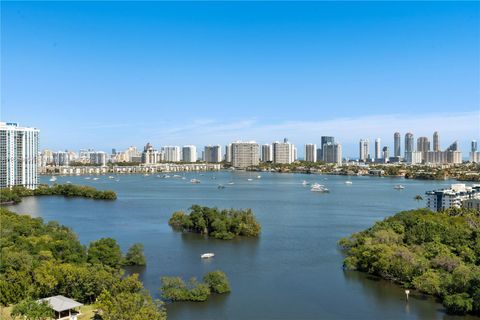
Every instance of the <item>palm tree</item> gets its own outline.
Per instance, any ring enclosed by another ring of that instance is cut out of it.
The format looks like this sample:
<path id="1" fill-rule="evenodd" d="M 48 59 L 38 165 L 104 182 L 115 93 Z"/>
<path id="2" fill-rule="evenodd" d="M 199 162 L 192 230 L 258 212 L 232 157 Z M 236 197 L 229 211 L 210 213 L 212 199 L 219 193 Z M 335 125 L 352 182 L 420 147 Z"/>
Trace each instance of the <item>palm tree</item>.
<path id="1" fill-rule="evenodd" d="M 424 199 L 423 198 L 421 195 L 417 195 L 414 197 L 414 201 L 415 200 L 418 202 Z"/>

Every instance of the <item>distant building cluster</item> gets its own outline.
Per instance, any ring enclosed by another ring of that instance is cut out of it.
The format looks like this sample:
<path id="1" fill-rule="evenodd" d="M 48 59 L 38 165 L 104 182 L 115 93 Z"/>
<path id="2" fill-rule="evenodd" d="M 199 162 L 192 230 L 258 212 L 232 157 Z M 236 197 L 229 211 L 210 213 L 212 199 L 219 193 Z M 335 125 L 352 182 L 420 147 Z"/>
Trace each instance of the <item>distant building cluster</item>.
<path id="1" fill-rule="evenodd" d="M 451 208 L 460 208 L 462 207 L 475 210 L 480 211 L 480 185 L 476 185 L 469 187 L 464 184 L 452 184 L 450 188 L 430 191 L 426 192 L 426 201 L 427 207 L 433 211 L 440 211 Z"/>
<path id="2" fill-rule="evenodd" d="M 431 164 L 435 165 L 450 164 L 457 164 L 462 163 L 462 154 L 459 148 L 458 142 L 454 141 L 448 148 L 442 151 L 440 148 L 439 136 L 438 132 L 433 132 L 433 145 L 432 147 L 428 137 L 419 137 L 416 141 L 416 148 L 414 136 L 411 132 L 405 134 L 404 143 L 404 154 L 401 153 L 401 134 L 398 132 L 394 132 L 394 153 L 392 158 L 390 155 L 388 146 L 381 147 L 381 141 L 379 137 L 375 141 L 375 149 L 374 158 L 370 155 L 369 139 L 361 139 L 359 143 L 359 162 L 396 163 L 404 162 L 408 164 Z M 480 157 L 476 147 L 476 141 L 472 141 L 472 148 L 470 158 L 470 162 L 479 162 Z"/>

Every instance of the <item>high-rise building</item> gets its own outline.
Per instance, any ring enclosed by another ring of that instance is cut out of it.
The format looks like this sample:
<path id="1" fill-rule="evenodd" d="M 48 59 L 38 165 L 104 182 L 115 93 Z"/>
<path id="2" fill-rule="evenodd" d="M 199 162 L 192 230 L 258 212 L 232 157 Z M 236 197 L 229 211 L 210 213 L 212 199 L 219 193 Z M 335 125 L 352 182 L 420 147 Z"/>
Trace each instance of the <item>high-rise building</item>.
<path id="1" fill-rule="evenodd" d="M 411 165 L 423 163 L 422 162 L 422 152 L 416 151 L 408 151 L 410 152 L 405 152 L 405 161 L 409 164 L 413 164 Z"/>
<path id="2" fill-rule="evenodd" d="M 414 150 L 414 138 L 413 134 L 409 132 L 410 133 L 406 133 L 405 138 L 405 154 L 408 152 L 413 152 Z"/>
<path id="3" fill-rule="evenodd" d="M 389 150 L 388 146 L 384 146 L 382 150 L 382 159 L 384 163 L 387 163 L 389 160 Z"/>
<path id="4" fill-rule="evenodd" d="M 107 155 L 105 152 L 101 151 L 90 152 L 90 164 L 104 166 L 106 166 L 107 160 Z"/>
<path id="5" fill-rule="evenodd" d="M 259 153 L 259 146 L 255 141 L 245 142 L 238 141 L 231 144 L 232 150 L 232 166 L 236 168 L 243 169 L 253 166 L 257 166 L 259 163 L 260 154 Z"/>
<path id="6" fill-rule="evenodd" d="M 377 160 L 381 158 L 381 140 L 382 139 L 378 138 L 376 139 L 375 140 L 375 160 Z"/>
<path id="7" fill-rule="evenodd" d="M 395 132 L 394 135 L 394 157 L 401 157 L 401 136 L 399 132 Z"/>
<path id="8" fill-rule="evenodd" d="M 208 163 L 218 163 L 222 161 L 221 146 L 219 145 L 215 145 L 213 146 L 205 146 L 204 149 L 204 161 Z"/>
<path id="9" fill-rule="evenodd" d="M 316 148 L 316 144 L 306 144 L 305 147 L 305 161 L 312 162 L 316 162 L 317 160 Z"/>
<path id="10" fill-rule="evenodd" d="M 340 144 L 336 143 L 327 143 L 323 145 L 323 161 L 327 163 L 334 163 L 338 165 L 342 165 L 342 147 Z"/>
<path id="11" fill-rule="evenodd" d="M 69 153 L 66 151 L 59 151 L 53 153 L 53 164 L 56 166 L 69 166 L 71 161 Z M 88 159 L 88 163 L 90 160 L 91 159 Z"/>
<path id="12" fill-rule="evenodd" d="M 265 144 L 261 146 L 261 161 L 264 162 L 273 162 L 273 149 L 271 144 Z"/>
<path id="13" fill-rule="evenodd" d="M 294 145 L 292 144 L 285 138 L 283 143 L 277 141 L 273 143 L 273 162 L 276 163 L 280 163 L 287 164 L 291 163 L 295 161 L 295 158 Z"/>
<path id="14" fill-rule="evenodd" d="M 147 144 L 144 148 L 141 159 L 143 164 L 154 164 L 159 163 L 162 159 L 160 154 L 161 153 L 156 150 L 153 147 L 150 143 L 147 143 Z"/>
<path id="15" fill-rule="evenodd" d="M 425 162 L 431 164 L 458 164 L 462 163 L 462 155 L 457 141 L 455 141 L 444 151 L 430 151 L 426 153 L 426 157 Z"/>
<path id="16" fill-rule="evenodd" d="M 476 140 L 472 140 L 471 143 L 471 150 L 472 152 L 476 152 L 477 150 L 477 142 Z"/>
<path id="17" fill-rule="evenodd" d="M 181 160 L 180 153 L 180 147 L 178 146 L 166 146 L 162 147 L 162 150 L 164 161 L 169 162 L 178 162 Z"/>
<path id="18" fill-rule="evenodd" d="M 21 127 L 16 123 L 10 123 L 0 122 L 0 188 L 6 188 L 16 186 L 23 186 L 30 189 L 36 188 L 38 181 L 38 171 L 39 134 L 39 130 L 35 128 L 25 127 Z"/>
<path id="19" fill-rule="evenodd" d="M 332 136 L 321 136 L 321 142 L 320 147 L 321 148 L 317 149 L 317 161 L 319 161 L 323 159 L 323 153 L 322 149 L 324 144 L 329 144 L 327 143 L 334 144 L 335 142 L 335 138 Z"/>
<path id="20" fill-rule="evenodd" d="M 476 140 L 472 140 L 471 144 L 470 161 L 474 163 L 479 163 L 480 161 L 480 152 L 477 151 L 477 142 Z"/>
<path id="21" fill-rule="evenodd" d="M 435 131 L 433 135 L 433 151 L 440 151 L 440 148 L 439 135 L 437 131 Z"/>
<path id="22" fill-rule="evenodd" d="M 428 139 L 428 137 L 419 137 L 417 140 L 417 151 L 422 152 L 426 152 L 430 151 L 430 143 Z"/>
<path id="23" fill-rule="evenodd" d="M 231 163 L 232 161 L 232 148 L 231 144 L 229 144 L 225 146 L 225 162 L 227 163 Z"/>
<path id="24" fill-rule="evenodd" d="M 192 145 L 186 145 L 182 147 L 182 161 L 188 163 L 193 163 L 197 161 L 197 153 L 196 146 Z"/>
<path id="25" fill-rule="evenodd" d="M 369 140 L 367 139 L 361 139 L 359 143 L 359 161 L 361 161 L 366 162 L 368 158 L 369 160 L 370 155 L 369 150 Z"/>
<path id="26" fill-rule="evenodd" d="M 39 163 L 40 167 L 45 167 L 45 166 L 53 164 L 53 154 L 54 154 L 51 150 L 45 149 L 40 154 L 40 158 Z"/>

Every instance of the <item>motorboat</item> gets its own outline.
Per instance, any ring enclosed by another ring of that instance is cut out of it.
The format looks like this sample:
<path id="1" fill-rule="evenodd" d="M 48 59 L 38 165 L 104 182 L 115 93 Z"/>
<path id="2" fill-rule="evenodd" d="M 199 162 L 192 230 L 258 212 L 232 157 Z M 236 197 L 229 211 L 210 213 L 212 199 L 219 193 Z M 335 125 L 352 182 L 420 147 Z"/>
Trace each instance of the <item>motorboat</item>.
<path id="1" fill-rule="evenodd" d="M 181 176 L 176 174 L 172 176 L 175 178 L 181 178 Z"/>
<path id="2" fill-rule="evenodd" d="M 213 253 L 205 253 L 201 255 L 202 260 L 203 259 L 207 259 L 212 258 L 216 255 Z"/>
<path id="3" fill-rule="evenodd" d="M 231 181 L 227 183 L 230 185 L 233 185 L 234 183 L 235 182 Z"/>
<path id="4" fill-rule="evenodd" d="M 395 184 L 394 189 L 398 190 L 402 190 L 406 188 L 402 185 L 396 185 Z"/>
<path id="5" fill-rule="evenodd" d="M 53 182 L 57 180 L 58 179 L 54 176 L 53 176 L 48 180 L 52 182 Z"/>
<path id="6" fill-rule="evenodd" d="M 144 174 L 145 177 L 149 176 L 148 172 L 147 174 Z"/>
<path id="7" fill-rule="evenodd" d="M 90 177 L 85 177 L 86 180 L 90 180 L 92 178 Z"/>
<path id="8" fill-rule="evenodd" d="M 302 185 L 306 186 L 310 184 L 310 183 L 305 180 L 303 180 Z"/>
<path id="9" fill-rule="evenodd" d="M 349 184 L 350 185 L 354 183 L 351 181 L 345 181 L 345 184 Z"/>
<path id="10" fill-rule="evenodd" d="M 115 179 L 115 177 L 114 176 L 110 176 L 107 178 L 111 179 Z"/>
<path id="11" fill-rule="evenodd" d="M 95 181 L 99 179 L 100 178 L 96 177 L 92 179 L 95 180 Z"/>
<path id="12" fill-rule="evenodd" d="M 191 179 L 190 182 L 194 184 L 199 184 L 200 182 L 200 180 L 196 179 Z"/>
<path id="13" fill-rule="evenodd" d="M 247 181 L 253 181 L 253 179 L 252 178 L 248 178 Z"/>
<path id="14" fill-rule="evenodd" d="M 313 184 L 310 190 L 310 191 L 315 192 L 317 192 L 328 193 L 329 191 L 330 190 L 323 185 L 321 185 L 317 183 L 316 183 L 314 184 Z"/>
<path id="15" fill-rule="evenodd" d="M 261 179 L 261 175 L 259 175 L 258 174 L 257 179 Z"/>

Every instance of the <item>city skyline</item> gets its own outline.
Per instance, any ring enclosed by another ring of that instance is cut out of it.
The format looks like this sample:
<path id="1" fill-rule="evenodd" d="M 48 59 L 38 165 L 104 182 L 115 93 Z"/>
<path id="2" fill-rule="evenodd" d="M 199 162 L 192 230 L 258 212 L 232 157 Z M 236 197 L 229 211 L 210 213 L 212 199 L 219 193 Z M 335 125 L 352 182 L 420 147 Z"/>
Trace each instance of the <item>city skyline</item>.
<path id="1" fill-rule="evenodd" d="M 41 148 L 61 149 L 69 148 L 122 149 L 132 144 L 140 146 L 149 141 L 157 145 L 224 144 L 237 140 L 257 140 L 260 144 L 288 137 L 296 145 L 318 143 L 321 135 L 335 136 L 342 145 L 345 156 L 356 156 L 359 138 L 381 138 L 384 145 L 393 145 L 390 131 L 413 132 L 416 137 L 429 135 L 437 129 L 442 135 L 442 143 L 459 139 L 462 151 L 468 150 L 469 140 L 480 140 L 479 84 L 478 3 L 303 3 L 293 6 L 288 3 L 140 3 L 44 3 L 2 2 L 2 120 L 42 128 Z"/>

